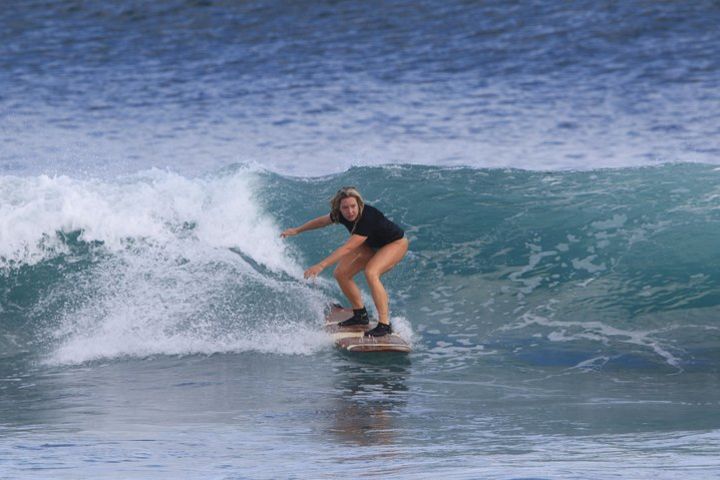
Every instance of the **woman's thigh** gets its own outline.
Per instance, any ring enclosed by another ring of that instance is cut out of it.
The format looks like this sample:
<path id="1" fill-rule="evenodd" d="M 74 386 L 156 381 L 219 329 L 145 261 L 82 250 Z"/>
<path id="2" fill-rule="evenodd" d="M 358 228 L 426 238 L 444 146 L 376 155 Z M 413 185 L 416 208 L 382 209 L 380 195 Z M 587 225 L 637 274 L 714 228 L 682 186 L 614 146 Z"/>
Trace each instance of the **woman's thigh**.
<path id="1" fill-rule="evenodd" d="M 364 269 L 375 253 L 371 248 L 364 244 L 341 258 L 336 267 L 334 273 L 335 277 L 351 278 Z"/>
<path id="2" fill-rule="evenodd" d="M 408 249 L 409 243 L 405 237 L 382 247 L 381 249 L 377 251 L 367 263 L 365 267 L 366 274 L 373 274 L 382 275 L 394 267 L 405 255 Z"/>

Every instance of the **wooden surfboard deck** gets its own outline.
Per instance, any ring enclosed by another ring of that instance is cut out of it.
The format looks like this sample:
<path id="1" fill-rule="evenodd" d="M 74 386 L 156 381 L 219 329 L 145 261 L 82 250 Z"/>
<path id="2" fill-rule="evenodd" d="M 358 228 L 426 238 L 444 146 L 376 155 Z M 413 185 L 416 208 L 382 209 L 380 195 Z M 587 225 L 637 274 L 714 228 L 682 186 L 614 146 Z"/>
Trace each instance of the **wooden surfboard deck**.
<path id="1" fill-rule="evenodd" d="M 351 309 L 343 308 L 338 305 L 329 305 L 325 320 L 325 330 L 332 335 L 336 346 L 341 349 L 351 352 L 360 352 L 364 353 L 375 352 L 388 352 L 409 353 L 411 349 L 410 345 L 403 339 L 397 335 L 393 334 L 380 337 L 364 337 L 365 331 L 369 330 L 370 326 L 363 326 L 339 327 L 337 323 L 351 317 L 353 313 Z"/>

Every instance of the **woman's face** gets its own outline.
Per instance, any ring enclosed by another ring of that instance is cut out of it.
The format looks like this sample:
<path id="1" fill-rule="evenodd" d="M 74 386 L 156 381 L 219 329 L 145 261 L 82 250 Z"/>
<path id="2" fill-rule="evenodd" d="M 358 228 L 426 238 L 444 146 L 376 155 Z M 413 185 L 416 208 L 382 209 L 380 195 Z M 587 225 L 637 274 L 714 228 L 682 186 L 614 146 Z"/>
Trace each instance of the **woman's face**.
<path id="1" fill-rule="evenodd" d="M 341 200 L 340 206 L 340 210 L 342 214 L 345 219 L 352 222 L 356 220 L 359 212 L 359 207 L 356 198 L 352 197 L 346 197 Z"/>

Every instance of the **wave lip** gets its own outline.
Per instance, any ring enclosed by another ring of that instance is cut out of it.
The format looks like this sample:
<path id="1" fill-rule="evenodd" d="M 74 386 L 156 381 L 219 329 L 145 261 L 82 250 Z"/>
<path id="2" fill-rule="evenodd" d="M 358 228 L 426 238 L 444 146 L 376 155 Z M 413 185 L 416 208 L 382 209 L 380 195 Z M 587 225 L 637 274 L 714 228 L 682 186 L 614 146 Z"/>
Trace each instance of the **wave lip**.
<path id="1" fill-rule="evenodd" d="M 124 178 L 113 183 L 96 180 L 77 180 L 66 176 L 52 177 L 44 175 L 37 177 L 0 177 L 0 192 L 3 202 L 0 208 L 0 266 L 31 264 L 68 252 L 61 236 L 78 231 L 77 240 L 86 243 L 101 243 L 105 250 L 113 252 L 125 250 L 130 242 L 141 241 L 169 247 L 177 242 L 188 238 L 212 247 L 233 247 L 250 252 L 257 261 L 275 269 L 287 269 L 292 263 L 283 258 L 285 246 L 276 235 L 277 228 L 271 216 L 267 215 L 253 198 L 255 177 L 250 170 L 240 168 L 233 173 L 206 178 L 191 179 L 155 169 Z"/>

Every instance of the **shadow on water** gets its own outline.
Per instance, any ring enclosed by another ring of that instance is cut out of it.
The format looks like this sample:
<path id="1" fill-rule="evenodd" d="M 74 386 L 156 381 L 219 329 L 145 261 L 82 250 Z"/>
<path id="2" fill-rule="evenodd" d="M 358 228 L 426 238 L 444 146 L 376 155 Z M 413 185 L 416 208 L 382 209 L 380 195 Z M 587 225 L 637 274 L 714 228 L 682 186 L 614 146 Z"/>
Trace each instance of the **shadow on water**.
<path id="1" fill-rule="evenodd" d="M 410 374 L 410 359 L 405 354 L 361 354 L 339 353 L 343 360 L 333 369 L 335 390 L 334 420 L 328 431 L 340 442 L 360 446 L 390 445 L 396 443 L 396 436 L 399 429 L 396 421 L 407 403 L 408 393 L 407 381 Z"/>

